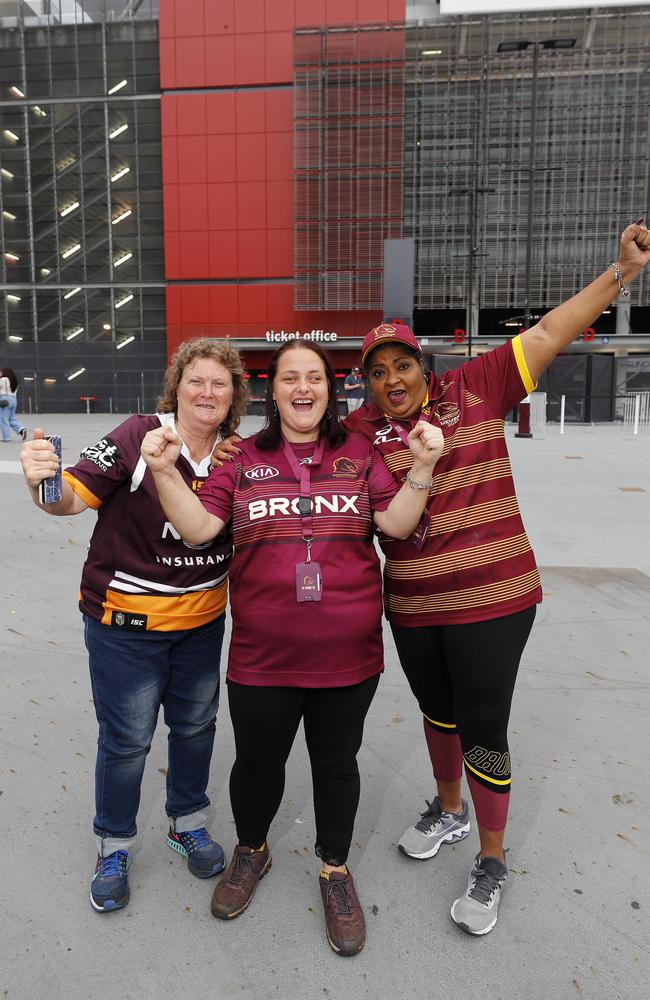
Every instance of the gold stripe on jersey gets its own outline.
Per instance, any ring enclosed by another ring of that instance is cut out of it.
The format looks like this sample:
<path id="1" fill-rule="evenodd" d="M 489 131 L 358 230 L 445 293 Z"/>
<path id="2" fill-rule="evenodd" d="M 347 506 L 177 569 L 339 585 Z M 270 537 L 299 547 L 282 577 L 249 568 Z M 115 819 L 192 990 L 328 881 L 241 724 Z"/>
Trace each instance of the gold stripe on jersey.
<path id="1" fill-rule="evenodd" d="M 509 458 L 499 458 L 466 466 L 462 468 L 443 473 L 433 477 L 432 493 L 437 495 L 449 491 L 468 487 L 480 483 L 484 483 L 512 476 Z"/>
<path id="2" fill-rule="evenodd" d="M 459 611 L 466 608 L 475 608 L 487 605 L 500 603 L 523 596 L 537 589 L 540 585 L 539 572 L 535 569 L 525 574 L 491 584 L 419 597 L 415 595 L 402 596 L 386 594 L 387 607 L 390 611 L 408 615 L 415 615 L 423 613 L 450 611 Z"/>
<path id="3" fill-rule="evenodd" d="M 481 398 L 472 393 L 468 389 L 463 389 L 463 397 L 466 405 L 471 407 L 472 406 L 480 405 L 484 402 Z"/>
<path id="4" fill-rule="evenodd" d="M 467 428 L 459 427 L 445 442 L 442 455 L 447 455 L 454 449 L 482 443 L 504 437 L 504 421 L 498 418 L 478 423 Z M 411 467 L 413 461 L 411 452 L 407 447 L 397 451 L 382 455 L 384 460 L 391 473 L 407 470 Z"/>
<path id="5" fill-rule="evenodd" d="M 447 574 L 456 571 L 460 571 L 501 561 L 530 551 L 530 545 L 526 533 L 521 533 L 514 536 L 474 547 L 458 549 L 449 553 L 418 559 L 409 558 L 401 560 L 387 559 L 385 564 L 386 576 L 392 579 L 418 579 Z"/>
<path id="6" fill-rule="evenodd" d="M 95 510 L 100 508 L 102 501 L 97 497 L 67 470 L 62 473 L 62 477 L 70 486 L 77 495 L 90 507 Z"/>
<path id="7" fill-rule="evenodd" d="M 512 341 L 512 347 L 514 356 L 520 376 L 525 387 L 526 393 L 530 393 L 534 391 L 538 383 L 534 381 L 530 373 L 526 362 L 521 335 L 517 335 Z"/>
<path id="8" fill-rule="evenodd" d="M 510 778 L 503 780 L 494 778 L 475 768 L 469 763 L 465 757 L 463 757 L 464 765 L 471 771 L 479 777 L 495 785 L 502 786 L 511 785 L 511 780 Z"/>
<path id="9" fill-rule="evenodd" d="M 158 595 L 134 595 L 107 589 L 105 598 L 102 604 L 104 612 L 101 622 L 105 625 L 111 625 L 113 611 L 119 611 L 147 616 L 147 630 L 168 631 L 191 629 L 209 623 L 225 611 L 227 600 L 227 580 L 219 586 L 207 591 L 200 591 L 165 597 Z"/>
<path id="10" fill-rule="evenodd" d="M 442 513 L 431 518 L 429 532 L 439 534 L 457 531 L 488 522 L 504 519 L 513 516 L 519 516 L 519 511 L 516 495 L 508 497 L 499 498 L 486 502 Z"/>

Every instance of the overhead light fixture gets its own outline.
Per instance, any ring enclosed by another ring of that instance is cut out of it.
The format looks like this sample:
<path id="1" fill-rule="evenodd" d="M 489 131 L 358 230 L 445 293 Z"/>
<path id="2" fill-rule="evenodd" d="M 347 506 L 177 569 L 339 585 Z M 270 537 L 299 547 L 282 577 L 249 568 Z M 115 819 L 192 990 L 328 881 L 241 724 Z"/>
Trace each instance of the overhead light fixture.
<path id="1" fill-rule="evenodd" d="M 113 263 L 115 268 L 119 267 L 133 257 L 133 252 L 128 252 L 117 259 Z"/>
<path id="2" fill-rule="evenodd" d="M 132 210 L 128 209 L 123 212 L 119 215 L 112 219 L 112 226 L 117 224 L 132 214 Z"/>
<path id="3" fill-rule="evenodd" d="M 19 262 L 19 256 L 11 252 L 6 251 L 4 255 L 7 260 L 13 263 Z"/>
<path id="4" fill-rule="evenodd" d="M 109 133 L 109 139 L 114 139 L 128 129 L 128 123 L 124 123 L 119 126 Z"/>
<path id="5" fill-rule="evenodd" d="M 120 350 L 128 344 L 135 340 L 135 336 L 130 336 L 127 338 L 117 345 L 116 344 L 116 349 Z"/>
<path id="6" fill-rule="evenodd" d="M 69 299 L 75 295 L 81 290 L 81 286 L 76 286 L 78 287 L 73 288 L 64 295 L 63 297 L 65 300 Z"/>
<path id="7" fill-rule="evenodd" d="M 103 329 L 108 331 L 112 329 L 111 324 L 109 323 L 103 323 L 102 326 Z"/>
<path id="8" fill-rule="evenodd" d="M 115 182 L 126 174 L 130 172 L 130 167 L 126 166 L 117 171 L 114 175 L 111 176 L 111 182 Z"/>
<path id="9" fill-rule="evenodd" d="M 57 172 L 61 173 L 76 162 L 77 159 L 75 155 L 71 153 L 64 156 L 57 162 L 56 167 Z"/>
<path id="10" fill-rule="evenodd" d="M 611 314 L 611 310 L 609 309 L 605 309 L 607 310 L 603 310 L 602 314 L 605 315 Z"/>
<path id="11" fill-rule="evenodd" d="M 120 300 L 115 303 L 115 309 L 119 309 L 133 299 L 134 297 L 133 293 L 131 293 L 126 296 Z"/>
<path id="12" fill-rule="evenodd" d="M 3 133 L 5 136 L 7 138 L 14 142 L 18 142 L 20 139 L 19 135 L 9 129 L 4 129 Z"/>
<path id="13" fill-rule="evenodd" d="M 523 324 L 517 321 L 506 321 L 504 325 L 507 327 L 515 327 L 519 328 Z"/>
<path id="14" fill-rule="evenodd" d="M 18 335 L 9 335 L 8 340 L 14 342 L 21 342 L 23 339 L 23 337 Z"/>
<path id="15" fill-rule="evenodd" d="M 75 201 L 68 206 L 64 210 L 60 211 L 60 215 L 62 218 L 68 215 L 75 210 L 80 207 L 80 203 L 77 201 Z"/>
<path id="16" fill-rule="evenodd" d="M 66 341 L 71 341 L 79 335 L 84 332 L 84 327 L 80 326 L 71 330 L 69 334 L 66 335 Z"/>
<path id="17" fill-rule="evenodd" d="M 575 47 L 576 43 L 576 38 L 556 38 L 542 41 L 542 47 L 545 49 L 569 49 Z"/>
<path id="18" fill-rule="evenodd" d="M 431 50 L 423 50 L 421 54 L 424 56 L 435 56 L 443 54 L 443 50 L 437 49 Z"/>
<path id="19" fill-rule="evenodd" d="M 74 372 L 68 376 L 67 375 L 67 380 L 70 381 L 74 380 L 76 378 L 84 372 L 85 372 L 86 368 L 82 367 Z"/>
<path id="20" fill-rule="evenodd" d="M 41 117 L 47 117 L 47 114 L 43 109 L 36 105 L 33 106 L 33 111 Z"/>
<path id="21" fill-rule="evenodd" d="M 16 96 L 20 98 L 24 98 L 26 96 L 25 95 L 19 87 L 15 85 L 13 85 L 8 89 Z"/>
<path id="22" fill-rule="evenodd" d="M 34 376 L 27 376 L 25 375 L 21 377 L 23 377 L 23 381 L 34 381 Z"/>
<path id="23" fill-rule="evenodd" d="M 81 244 L 77 243 L 61 254 L 62 258 L 66 259 L 70 257 L 81 249 Z"/>
<path id="24" fill-rule="evenodd" d="M 17 302 L 21 301 L 21 297 L 15 294 L 11 293 L 7 293 L 7 296 L 6 296 L 8 300 L 13 302 Z"/>
<path id="25" fill-rule="evenodd" d="M 44 378 L 44 380 L 43 380 L 45 384 L 55 384 L 57 380 L 55 379 L 57 378 Z"/>
<path id="26" fill-rule="evenodd" d="M 526 50 L 530 45 L 535 44 L 530 41 L 522 40 L 517 41 L 502 41 L 497 47 L 497 52 L 502 53 L 512 53 Z"/>
<path id="27" fill-rule="evenodd" d="M 43 267 L 39 270 L 41 271 L 41 275 L 45 277 L 50 275 L 51 273 L 51 269 L 46 267 Z"/>
<path id="28" fill-rule="evenodd" d="M 7 210 L 3 210 L 2 213 L 3 217 L 9 221 L 16 221 L 16 217 L 14 214 Z"/>
<path id="29" fill-rule="evenodd" d="M 14 178 L 14 174 L 5 168 L 0 168 L 0 174 L 8 179 L 12 179 Z"/>
<path id="30" fill-rule="evenodd" d="M 128 80 L 124 79 L 118 83 L 108 90 L 108 95 L 113 95 L 127 85 Z"/>

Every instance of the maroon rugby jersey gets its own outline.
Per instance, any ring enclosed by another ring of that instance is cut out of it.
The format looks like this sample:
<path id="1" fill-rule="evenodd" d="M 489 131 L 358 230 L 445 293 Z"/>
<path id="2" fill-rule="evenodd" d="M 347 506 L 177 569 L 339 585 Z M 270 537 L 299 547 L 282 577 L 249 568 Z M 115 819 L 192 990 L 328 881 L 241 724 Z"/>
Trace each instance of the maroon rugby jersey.
<path id="1" fill-rule="evenodd" d="M 174 427 L 173 414 L 132 416 L 94 445 L 84 449 L 78 462 L 62 474 L 78 496 L 99 513 L 81 576 L 80 611 L 105 625 L 139 631 L 152 630 L 167 631 L 193 628 L 210 622 L 224 611 L 227 598 L 227 575 L 232 549 L 231 537 L 226 533 L 204 546 L 191 546 L 183 541 L 164 515 L 152 475 L 140 453 L 141 442 L 148 431 L 162 425 Z M 210 473 L 210 453 L 199 463 L 193 463 L 185 444 L 176 466 L 187 485 L 195 491 L 199 491 Z"/>
<path id="2" fill-rule="evenodd" d="M 296 501 L 301 491 L 282 449 L 259 452 L 252 437 L 238 444 L 243 453 L 236 461 L 214 470 L 199 496 L 206 509 L 226 522 L 232 516 L 234 552 L 230 575 L 230 592 L 233 629 L 227 677 L 235 682 L 254 686 L 335 687 L 357 684 L 383 670 L 381 579 L 378 557 L 373 544 L 372 510 L 385 510 L 398 489 L 381 458 L 363 437 L 350 433 L 344 443 L 332 449 L 326 447 L 320 465 L 311 469 L 311 496 L 314 509 L 312 559 L 320 565 L 323 583 L 321 601 L 298 603 L 296 596 L 296 565 L 305 561 L 306 548 Z M 312 455 L 316 444 L 292 445 L 299 462 Z"/>
<path id="3" fill-rule="evenodd" d="M 397 483 L 402 483 L 412 463 L 411 453 L 394 429 L 399 423 L 407 432 L 421 416 L 441 427 L 445 440 L 444 452 L 435 468 L 428 504 L 431 520 L 428 535 L 421 550 L 410 540 L 396 540 L 380 535 L 379 540 L 386 557 L 384 577 L 385 611 L 390 621 L 399 626 L 411 627 L 474 622 L 508 615 L 536 604 L 542 599 L 539 575 L 518 507 L 504 433 L 504 417 L 534 386 L 524 358 L 520 337 L 437 378 L 431 375 L 423 411 L 407 421 L 390 421 L 376 405 L 364 406 L 347 417 L 344 425 L 365 435 L 382 454 Z"/>

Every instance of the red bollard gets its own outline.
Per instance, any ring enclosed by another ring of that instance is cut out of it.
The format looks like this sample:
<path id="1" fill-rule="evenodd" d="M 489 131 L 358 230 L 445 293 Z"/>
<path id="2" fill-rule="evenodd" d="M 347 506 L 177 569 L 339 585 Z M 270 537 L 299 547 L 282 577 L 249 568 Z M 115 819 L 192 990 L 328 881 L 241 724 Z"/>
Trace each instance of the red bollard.
<path id="1" fill-rule="evenodd" d="M 515 435 L 515 437 L 522 438 L 532 438 L 533 436 L 530 430 L 530 401 L 528 396 L 518 404 L 518 430 Z"/>

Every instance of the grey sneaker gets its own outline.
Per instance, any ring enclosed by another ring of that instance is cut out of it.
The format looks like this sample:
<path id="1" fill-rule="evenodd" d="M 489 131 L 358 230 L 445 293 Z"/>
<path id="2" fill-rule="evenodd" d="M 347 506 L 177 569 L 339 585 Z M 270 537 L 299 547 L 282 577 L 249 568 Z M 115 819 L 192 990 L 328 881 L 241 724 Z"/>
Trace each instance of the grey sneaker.
<path id="1" fill-rule="evenodd" d="M 421 818 L 414 826 L 407 829 L 397 844 L 401 853 L 414 858 L 427 859 L 435 856 L 443 843 L 452 843 L 464 839 L 470 832 L 467 803 L 463 800 L 461 812 L 456 814 L 443 811 L 439 797 L 435 796 L 433 803 L 427 802 L 428 809 L 422 814 Z"/>
<path id="2" fill-rule="evenodd" d="M 466 893 L 454 902 L 451 909 L 451 917 L 459 927 L 467 933 L 475 935 L 486 935 L 496 924 L 501 893 L 508 874 L 507 866 L 495 857 L 480 858 L 480 853 L 476 856 L 469 878 Z"/>

